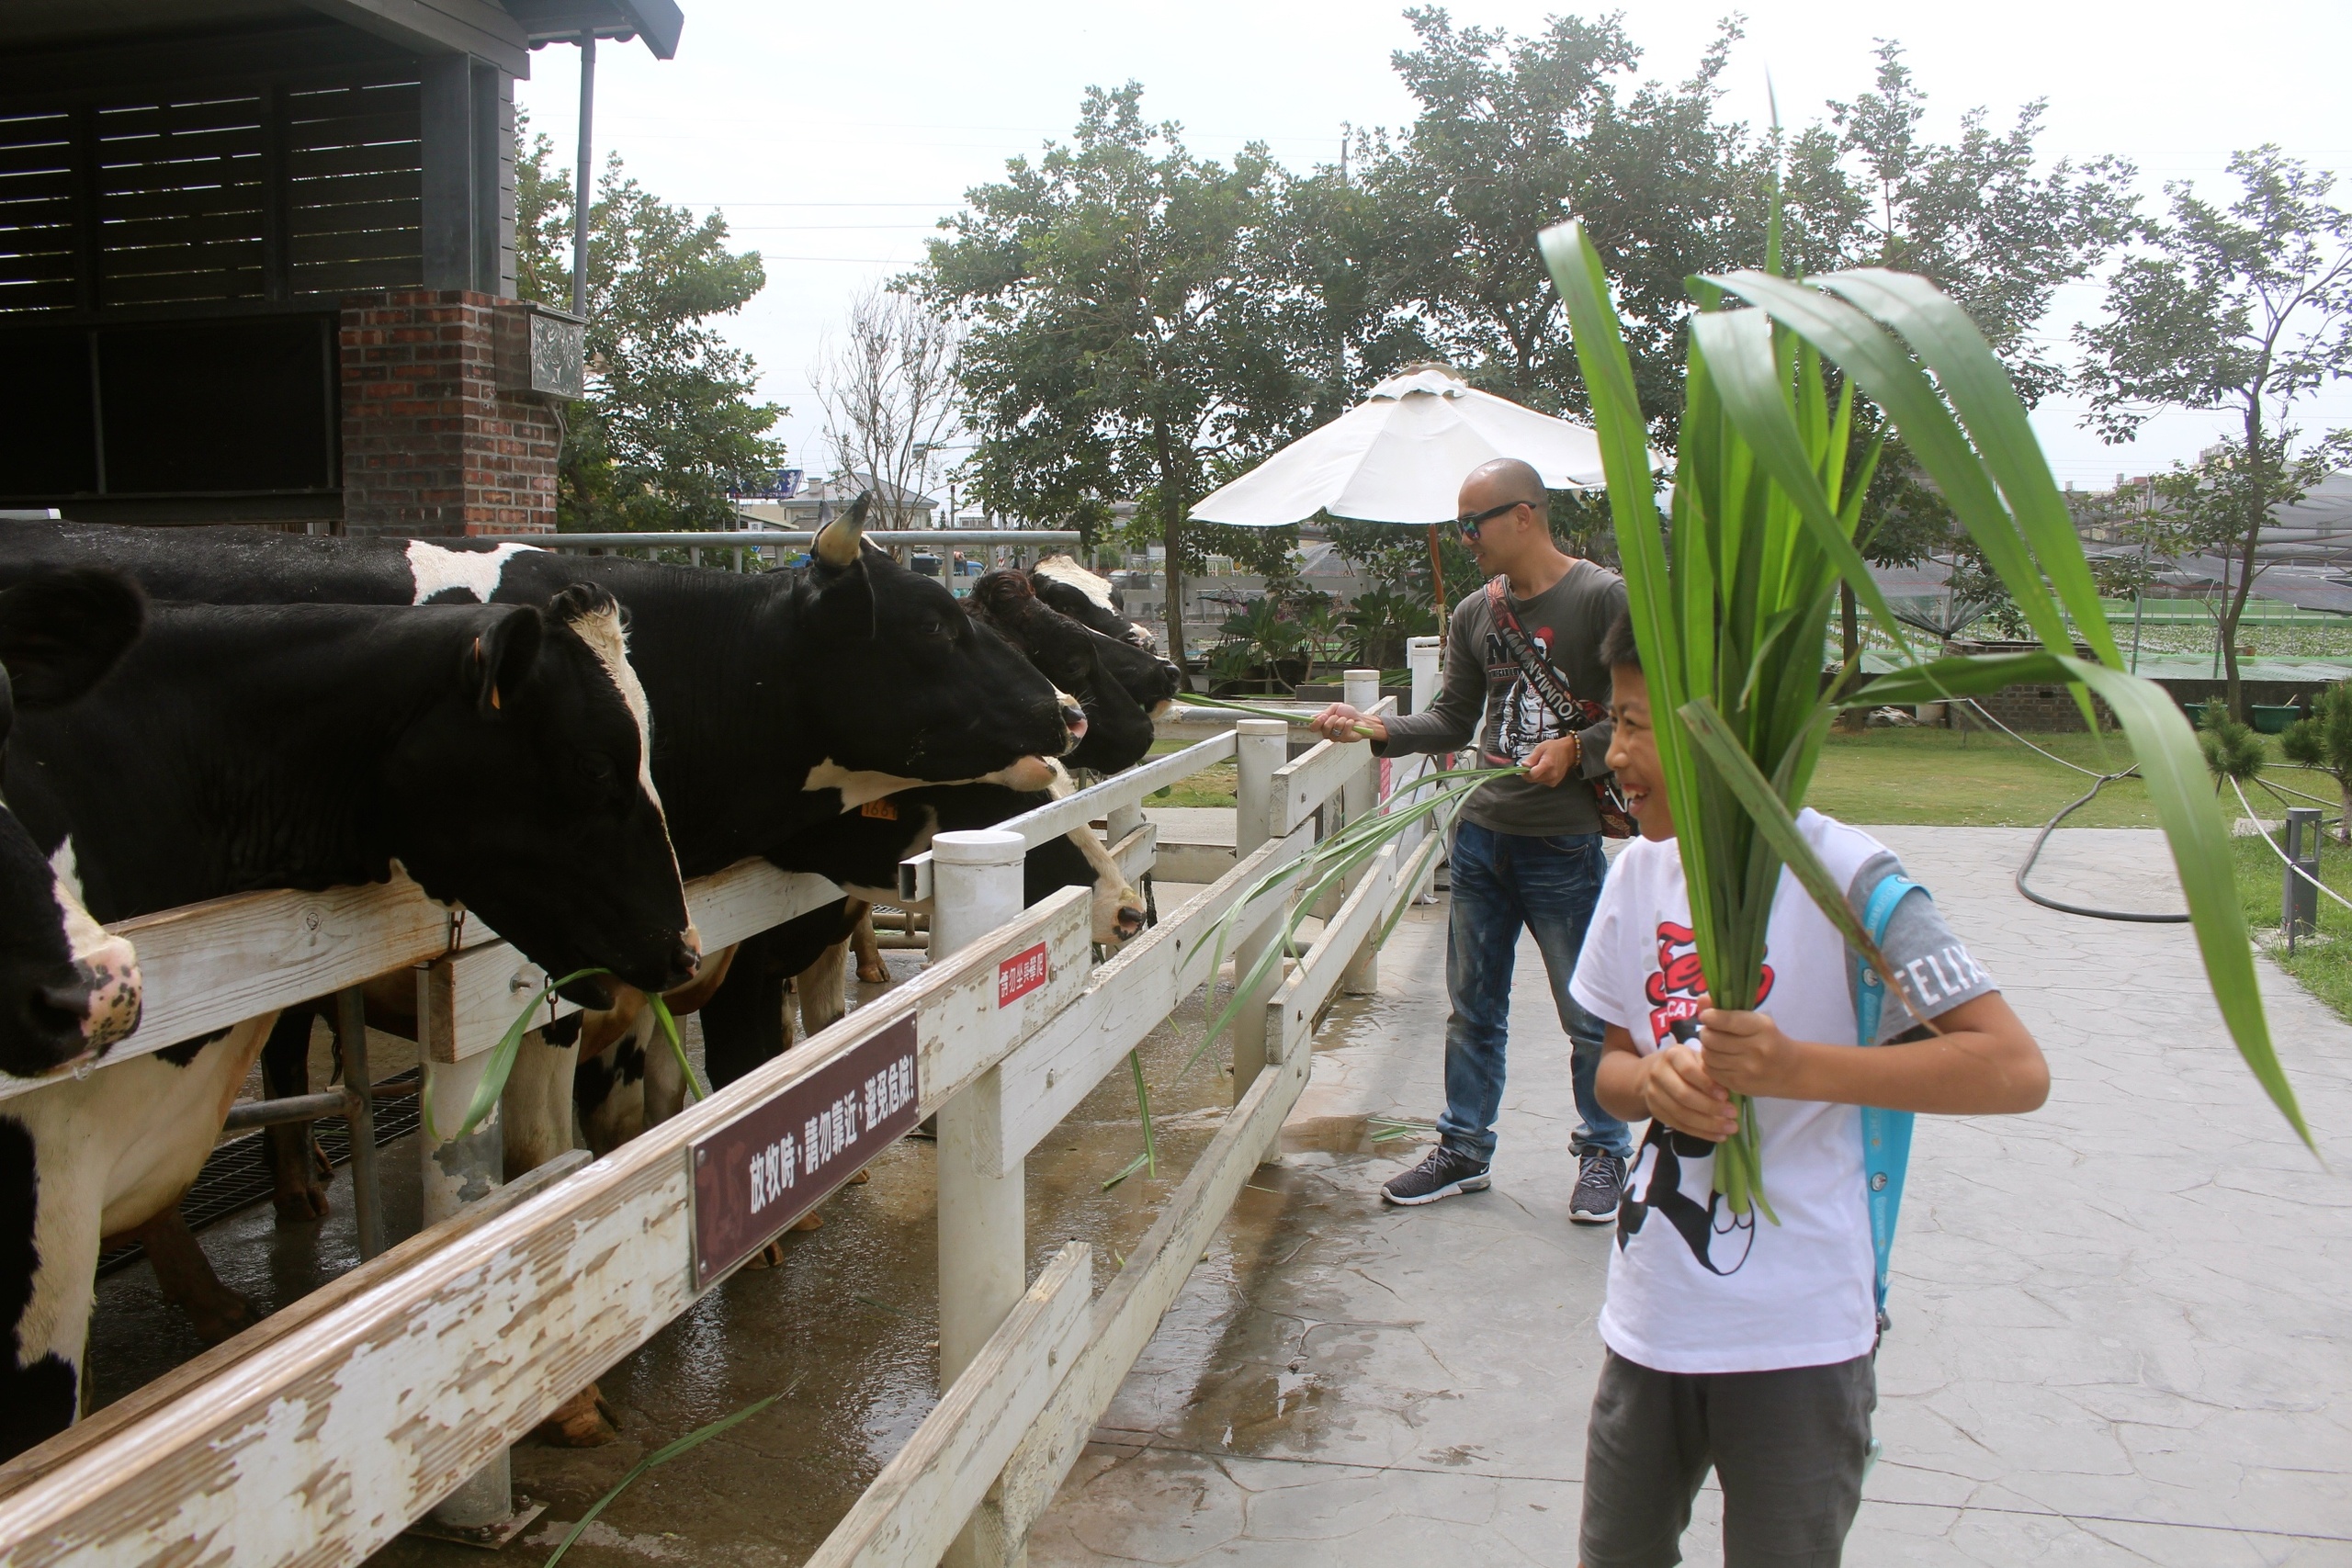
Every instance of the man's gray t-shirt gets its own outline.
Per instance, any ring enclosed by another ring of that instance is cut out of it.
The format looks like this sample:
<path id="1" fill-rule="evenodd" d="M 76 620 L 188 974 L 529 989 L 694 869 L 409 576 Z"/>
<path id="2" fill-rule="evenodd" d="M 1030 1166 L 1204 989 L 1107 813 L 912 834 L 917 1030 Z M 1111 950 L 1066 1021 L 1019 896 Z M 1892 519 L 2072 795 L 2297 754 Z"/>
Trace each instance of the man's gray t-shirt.
<path id="1" fill-rule="evenodd" d="M 1384 756 L 1455 750 L 1476 736 L 1481 767 L 1523 761 L 1539 742 L 1576 732 L 1582 739 L 1581 773 L 1551 788 L 1522 778 L 1497 780 L 1477 789 L 1464 809 L 1464 818 L 1497 832 L 1540 836 L 1595 833 L 1601 828 L 1588 779 L 1604 776 L 1612 727 L 1607 716 L 1609 671 L 1600 660 L 1600 641 L 1628 602 L 1621 577 L 1588 560 L 1577 559 L 1555 585 L 1523 601 L 1510 600 L 1512 613 L 1531 640 L 1545 649 L 1576 702 L 1580 724 L 1564 725 L 1523 675 L 1496 626 L 1484 586 L 1457 603 L 1451 617 L 1442 684 L 1429 710 L 1388 720 L 1389 739 L 1374 748 Z"/>

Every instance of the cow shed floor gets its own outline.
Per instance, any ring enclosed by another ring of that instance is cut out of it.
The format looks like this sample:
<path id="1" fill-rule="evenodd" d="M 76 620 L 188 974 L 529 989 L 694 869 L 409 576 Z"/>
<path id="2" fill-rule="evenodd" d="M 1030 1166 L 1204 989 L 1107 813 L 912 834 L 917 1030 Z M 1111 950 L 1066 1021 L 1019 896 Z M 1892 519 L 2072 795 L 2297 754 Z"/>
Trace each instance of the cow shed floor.
<path id="1" fill-rule="evenodd" d="M 2095 923 L 2026 906 L 2007 884 L 2029 834 L 2013 829 L 1885 829 L 2049 1050 L 2056 1087 L 2039 1116 L 1922 1123 L 1896 1256 L 1893 1331 L 1880 1356 L 1879 1464 L 1847 1558 L 1856 1564 L 2352 1564 L 2352 1368 L 2341 1321 L 2352 1278 L 2352 1032 L 2264 964 L 2272 1025 L 2333 1174 L 2296 1146 L 2226 1044 L 2185 929 Z M 1609 1233 L 1566 1224 L 1573 1111 L 1562 1043 L 1532 942 L 1522 942 L 1513 1015 L 1516 1053 L 1494 1191 L 1414 1212 L 1382 1208 L 1375 1185 L 1422 1145 L 1396 1122 L 1436 1111 L 1443 1000 L 1443 907 L 1412 910 L 1380 961 L 1380 994 L 1336 1008 L 1278 1163 L 1261 1168 L 1112 1408 L 1030 1549 L 1035 1565 L 1571 1563 Z M 651 1449 L 771 1393 L 789 1391 L 772 1410 L 643 1478 L 605 1511 L 566 1562 L 797 1564 L 932 1404 L 934 1348 L 930 1145 L 904 1142 L 824 1208 L 824 1229 L 787 1237 L 783 1269 L 738 1274 L 603 1381 L 622 1439 L 602 1450 L 516 1449 L 516 1486 L 550 1508 L 508 1560 L 539 1562 L 582 1511 Z M 1139 1148 L 1131 1087 L 1115 1076 L 1030 1160 L 1030 1239 L 1039 1259 L 1070 1237 L 1092 1241 L 1105 1278 L 1212 1133 L 1227 1091 L 1210 1064 L 1175 1077 L 1202 1022 L 1197 1002 L 1145 1048 L 1164 1155 L 1160 1176 L 1099 1190 Z M 202 1233 L 225 1279 L 269 1306 L 353 1262 L 345 1175 L 327 1222 L 278 1230 L 266 1205 Z M 98 1397 L 110 1400 L 198 1348 L 141 1262 L 103 1280 L 96 1341 Z M 2041 880 L 2091 903 L 2177 908 L 2162 840 L 2143 831 L 2078 831 L 2053 837 Z M 386 1150 L 393 1230 L 415 1224 L 413 1141 Z M 375 1561 L 456 1568 L 483 1560 L 469 1550 L 403 1539 Z M 1720 1564 L 1712 1484 L 1683 1549 L 1691 1563 Z"/>

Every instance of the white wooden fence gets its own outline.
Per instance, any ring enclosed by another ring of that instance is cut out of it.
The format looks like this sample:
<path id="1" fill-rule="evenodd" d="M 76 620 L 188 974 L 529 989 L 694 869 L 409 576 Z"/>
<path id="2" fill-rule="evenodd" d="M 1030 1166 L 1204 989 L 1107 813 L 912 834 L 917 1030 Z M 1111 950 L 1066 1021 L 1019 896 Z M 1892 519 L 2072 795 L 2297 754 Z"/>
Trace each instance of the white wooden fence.
<path id="1" fill-rule="evenodd" d="M 1321 830 L 1374 807 L 1378 765 L 1364 748 L 1325 743 L 1288 761 L 1285 724 L 1255 719 L 983 834 L 944 835 L 905 882 L 934 900 L 933 963 L 924 975 L 572 1176 L 535 1181 L 437 1225 L 0 1471 L 0 1563 L 356 1563 L 447 1496 L 556 1406 L 686 1309 L 728 1270 L 696 1269 L 696 1153 L 910 1021 L 916 1112 L 938 1115 L 943 1400 L 810 1561 L 825 1564 L 1017 1563 L 1023 1542 L 1301 1090 L 1317 1016 L 1335 994 L 1370 985 L 1369 939 L 1426 880 L 1441 846 L 1432 839 L 1387 847 L 1342 891 L 1315 942 L 1249 999 L 1234 1030 L 1236 1106 L 1142 1243 L 1098 1297 L 1089 1248 L 1075 1243 L 1026 1280 L 1021 1179 L 1026 1154 L 1208 974 L 1207 932 L 1267 873 L 1299 861 Z M 453 1056 L 480 1051 L 477 1021 L 511 1021 L 518 960 L 489 942 L 448 952 L 448 936 L 397 888 L 339 896 L 269 895 L 278 925 L 247 899 L 157 919 L 253 932 L 243 952 L 295 955 L 303 977 L 265 984 L 236 964 L 207 969 L 192 937 L 158 965 L 152 1004 L 166 1033 L 233 1004 L 263 1009 L 331 988 L 318 977 L 426 961 L 445 970 Z M 1123 863 L 1148 868 L 1154 836 L 1139 814 L 1146 795 L 1232 756 L 1239 762 L 1239 835 L 1232 865 L 1104 964 L 1092 966 L 1085 888 L 1020 908 L 1022 852 L 1099 818 Z M 832 894 L 830 886 L 741 865 L 690 890 L 707 942 L 733 941 Z M 1236 975 L 1274 937 L 1295 890 L 1287 883 L 1251 899 L 1237 919 Z M 1351 694 L 1370 709 L 1370 672 L 1351 672 Z"/>

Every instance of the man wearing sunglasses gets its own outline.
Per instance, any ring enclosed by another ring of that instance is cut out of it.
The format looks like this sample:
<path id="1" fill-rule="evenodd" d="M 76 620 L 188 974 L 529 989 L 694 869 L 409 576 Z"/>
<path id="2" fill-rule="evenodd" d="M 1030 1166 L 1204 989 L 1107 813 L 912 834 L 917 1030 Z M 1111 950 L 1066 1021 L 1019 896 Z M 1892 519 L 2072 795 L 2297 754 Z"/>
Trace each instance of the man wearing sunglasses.
<path id="1" fill-rule="evenodd" d="M 1383 1185 L 1387 1201 L 1412 1206 L 1488 1187 L 1504 1083 L 1507 1029 L 1515 954 L 1522 927 L 1536 937 L 1561 1022 L 1572 1041 L 1572 1081 L 1580 1123 L 1570 1144 L 1580 1161 L 1569 1217 L 1596 1225 L 1614 1220 L 1632 1145 L 1628 1127 L 1599 1104 L 1592 1084 L 1602 1052 L 1602 1028 L 1568 996 L 1568 984 L 1605 873 L 1600 807 L 1591 781 L 1607 779 L 1609 671 L 1598 661 L 1600 639 L 1627 604 L 1622 578 L 1559 549 L 1549 530 L 1547 493 L 1537 469 L 1517 459 L 1495 459 L 1474 470 L 1461 487 L 1456 527 L 1484 574 L 1504 585 L 1499 615 L 1491 591 L 1467 594 L 1451 615 L 1441 692 L 1427 712 L 1380 720 L 1337 703 L 1314 720 L 1316 731 L 1334 740 L 1353 741 L 1363 723 L 1381 755 L 1454 751 L 1477 736 L 1481 766 L 1522 765 L 1524 774 L 1482 784 L 1464 806 L 1450 855 L 1451 899 L 1447 972 L 1450 1003 L 1444 1065 L 1447 1105 L 1437 1124 L 1442 1142 L 1420 1164 Z M 1547 666 L 1547 679 L 1532 679 L 1526 660 Z"/>

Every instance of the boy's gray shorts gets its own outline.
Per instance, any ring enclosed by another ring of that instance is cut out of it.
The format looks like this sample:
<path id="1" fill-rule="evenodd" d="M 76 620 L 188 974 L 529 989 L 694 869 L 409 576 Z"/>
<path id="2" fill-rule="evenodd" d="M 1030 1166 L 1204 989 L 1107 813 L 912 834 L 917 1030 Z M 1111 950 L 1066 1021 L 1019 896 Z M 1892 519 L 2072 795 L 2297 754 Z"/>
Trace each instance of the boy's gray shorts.
<path id="1" fill-rule="evenodd" d="M 1875 1402 L 1874 1355 L 1834 1364 L 1750 1373 L 1682 1374 L 1656 1371 L 1608 1352 L 1589 1423 L 1580 1543 L 1582 1568 L 1668 1568 L 1681 1562 L 1679 1541 L 1690 1523 L 1692 1502 L 1712 1465 L 1724 1496 L 1724 1568 L 1836 1568 L 1858 1506 Z"/>

